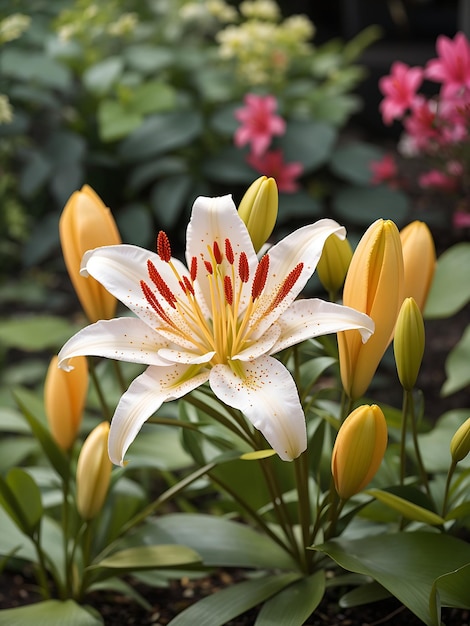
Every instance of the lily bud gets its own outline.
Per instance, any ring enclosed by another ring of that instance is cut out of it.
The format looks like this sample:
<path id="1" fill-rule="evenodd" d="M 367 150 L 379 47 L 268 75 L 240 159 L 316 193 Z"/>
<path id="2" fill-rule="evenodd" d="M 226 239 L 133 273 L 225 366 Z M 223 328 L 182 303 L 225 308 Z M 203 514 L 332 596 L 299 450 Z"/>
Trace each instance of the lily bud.
<path id="1" fill-rule="evenodd" d="M 238 208 L 239 215 L 245 224 L 248 230 L 256 252 L 258 252 L 268 239 L 272 232 L 276 222 L 278 211 L 278 192 L 276 183 L 274 179 L 261 176 L 249 187 L 242 199 Z"/>
<path id="2" fill-rule="evenodd" d="M 420 221 L 414 221 L 401 230 L 400 235 L 402 244 L 404 264 L 404 297 L 413 297 L 422 312 L 424 309 L 428 294 L 430 290 L 436 267 L 436 256 L 435 247 L 431 232 L 426 224 Z"/>
<path id="3" fill-rule="evenodd" d="M 352 251 L 350 243 L 347 239 L 340 239 L 335 235 L 330 235 L 325 242 L 321 256 L 316 268 L 318 276 L 323 286 L 329 294 L 335 294 L 340 290 L 344 282 L 352 257 Z"/>
<path id="4" fill-rule="evenodd" d="M 82 307 L 91 322 L 114 317 L 117 301 L 104 287 L 93 278 L 80 276 L 80 269 L 82 257 L 87 250 L 107 245 L 121 244 L 121 239 L 116 224 L 109 209 L 104 204 L 100 198 L 89 186 L 85 185 L 81 190 L 73 193 L 69 199 L 62 213 L 59 224 L 60 239 L 63 255 L 67 270 Z"/>
<path id="5" fill-rule="evenodd" d="M 399 379 L 402 386 L 405 390 L 411 390 L 414 386 L 416 382 L 424 353 L 425 339 L 425 332 L 422 314 L 419 307 L 414 298 L 410 297 L 404 300 L 399 313 L 395 329 L 394 342 L 394 352 L 396 365 Z"/>
<path id="6" fill-rule="evenodd" d="M 45 409 L 50 430 L 54 439 L 63 450 L 69 450 L 72 446 L 80 428 L 88 387 L 88 369 L 86 356 L 78 356 L 71 359 L 71 372 L 66 372 L 58 367 L 58 359 L 55 355 L 51 361 L 46 375 L 44 393 Z"/>
<path id="7" fill-rule="evenodd" d="M 359 331 L 353 330 L 338 333 L 338 343 L 341 378 L 344 389 L 350 398 L 355 399 L 364 394 L 393 335 L 393 331 L 399 310 L 403 300 L 403 258 L 399 233 L 397 227 L 392 221 L 379 219 L 370 226 L 360 241 L 353 255 L 346 278 L 343 293 L 343 304 L 369 315 L 375 324 L 374 334 L 363 344 Z"/>
<path id="8" fill-rule="evenodd" d="M 107 493 L 111 476 L 112 464 L 109 458 L 108 451 L 109 423 L 103 422 L 95 427 L 84 442 L 78 459 L 76 477 L 77 491 L 76 495 L 78 512 L 84 520 L 91 520 L 99 513 L 104 503 Z"/>
<path id="9" fill-rule="evenodd" d="M 353 411 L 346 419 L 340 428 L 335 442 L 332 455 L 331 468 L 336 490 L 341 499 L 346 500 L 365 488 L 375 475 L 382 461 L 387 445 L 387 426 L 383 411 L 376 405 L 362 405 Z"/>
<path id="10" fill-rule="evenodd" d="M 470 451 L 470 417 L 458 428 L 451 441 L 450 450 L 453 462 L 458 463 L 466 457 Z"/>

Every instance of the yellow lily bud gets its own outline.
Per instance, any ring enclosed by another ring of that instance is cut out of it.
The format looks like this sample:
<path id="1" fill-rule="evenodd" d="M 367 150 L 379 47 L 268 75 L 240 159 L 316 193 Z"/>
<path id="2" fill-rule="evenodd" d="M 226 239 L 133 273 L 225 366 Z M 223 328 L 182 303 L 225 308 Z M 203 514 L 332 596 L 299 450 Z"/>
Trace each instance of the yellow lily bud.
<path id="1" fill-rule="evenodd" d="M 54 439 L 63 450 L 69 450 L 72 446 L 80 428 L 88 387 L 88 369 L 86 356 L 77 356 L 70 360 L 73 368 L 69 373 L 58 367 L 58 359 L 55 355 L 51 361 L 46 375 L 44 393 L 45 409 L 50 430 Z"/>
<path id="2" fill-rule="evenodd" d="M 402 244 L 404 264 L 404 297 L 413 297 L 421 310 L 423 312 L 434 275 L 436 266 L 436 256 L 435 247 L 431 232 L 426 224 L 420 221 L 414 221 L 400 231 L 400 236 Z"/>
<path id="3" fill-rule="evenodd" d="M 458 428 L 451 441 L 450 448 L 452 458 L 454 463 L 458 463 L 466 457 L 470 451 L 470 417 Z"/>
<path id="4" fill-rule="evenodd" d="M 322 284 L 328 293 L 335 294 L 339 291 L 343 284 L 352 258 L 352 251 L 350 243 L 346 238 L 342 240 L 335 235 L 330 235 L 327 239 L 324 245 L 321 257 L 317 265 L 317 274 Z"/>
<path id="5" fill-rule="evenodd" d="M 350 398 L 355 399 L 364 394 L 391 339 L 398 313 L 403 300 L 403 258 L 399 233 L 393 221 L 380 219 L 371 225 L 363 236 L 354 253 L 346 278 L 343 293 L 343 304 L 369 315 L 375 323 L 375 331 L 366 343 L 362 343 L 359 331 L 353 330 L 338 333 L 338 339 L 340 370 L 343 387 Z"/>
<path id="6" fill-rule="evenodd" d="M 117 302 L 115 298 L 99 283 L 92 277 L 85 278 L 79 274 L 82 257 L 87 250 L 106 245 L 121 244 L 121 238 L 115 222 L 109 209 L 104 204 L 100 198 L 89 186 L 85 185 L 81 190 L 73 193 L 69 199 L 62 213 L 59 224 L 60 237 L 63 255 L 67 270 L 82 307 L 91 322 L 114 317 Z"/>
<path id="7" fill-rule="evenodd" d="M 84 520 L 91 520 L 99 513 L 104 503 L 107 493 L 111 476 L 112 464 L 109 458 L 108 449 L 109 423 L 103 422 L 95 427 L 84 442 L 78 459 L 76 477 L 76 484 L 77 490 L 76 495 L 78 512 Z"/>
<path id="8" fill-rule="evenodd" d="M 362 405 L 354 410 L 346 419 L 340 428 L 333 449 L 331 464 L 331 468 L 336 490 L 341 499 L 346 500 L 365 488 L 375 475 L 382 461 L 387 445 L 387 426 L 383 411 L 376 405 Z"/>
<path id="9" fill-rule="evenodd" d="M 239 215 L 245 224 L 252 240 L 255 251 L 258 252 L 268 239 L 272 232 L 276 222 L 278 211 L 278 192 L 276 183 L 274 179 L 261 175 L 248 189 L 242 199 L 238 208 Z"/>
<path id="10" fill-rule="evenodd" d="M 404 389 L 409 391 L 414 387 L 419 371 L 424 353 L 425 339 L 425 332 L 422 314 L 419 307 L 414 298 L 410 297 L 403 301 L 396 323 L 394 339 L 394 353 L 397 370 L 400 382 Z"/>

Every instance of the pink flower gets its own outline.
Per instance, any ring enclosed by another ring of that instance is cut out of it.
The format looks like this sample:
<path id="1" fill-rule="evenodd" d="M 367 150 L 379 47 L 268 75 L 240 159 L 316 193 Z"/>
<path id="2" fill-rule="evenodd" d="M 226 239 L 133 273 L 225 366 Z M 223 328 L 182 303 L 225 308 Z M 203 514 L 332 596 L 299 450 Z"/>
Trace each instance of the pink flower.
<path id="1" fill-rule="evenodd" d="M 466 228 L 470 227 L 470 213 L 465 212 L 461 211 L 456 211 L 453 215 L 453 223 L 454 227 L 459 228 Z"/>
<path id="2" fill-rule="evenodd" d="M 419 178 L 419 185 L 424 189 L 433 189 L 433 190 L 451 193 L 456 191 L 457 187 L 457 179 L 435 169 L 422 174 Z"/>
<path id="3" fill-rule="evenodd" d="M 443 84 L 442 91 L 443 95 L 447 96 L 454 93 L 463 87 L 470 87 L 470 44 L 464 34 L 459 31 L 453 40 L 441 34 L 437 39 L 436 48 L 439 55 L 437 59 L 433 59 L 428 62 L 425 69 L 425 77 Z"/>
<path id="4" fill-rule="evenodd" d="M 404 120 L 403 124 L 406 131 L 413 141 L 414 146 L 419 150 L 425 151 L 430 149 L 430 142 L 439 140 L 439 132 L 436 127 L 436 107 L 434 101 L 428 100 L 422 96 L 416 96 L 411 103 L 411 114 Z"/>
<path id="5" fill-rule="evenodd" d="M 395 119 L 400 118 L 411 105 L 416 93 L 422 82 L 423 78 L 423 69 L 419 67 L 410 68 L 407 64 L 397 61 L 392 64 L 391 69 L 391 74 L 383 77 L 379 80 L 379 86 L 380 90 L 385 97 L 380 104 L 380 109 L 384 123 L 388 125 Z"/>
<path id="6" fill-rule="evenodd" d="M 369 167 L 372 173 L 370 184 L 377 185 L 387 182 L 392 183 L 397 176 L 398 170 L 394 157 L 390 154 L 386 154 L 379 160 L 370 162 Z"/>
<path id="7" fill-rule="evenodd" d="M 264 155 L 258 156 L 252 152 L 247 158 L 247 163 L 252 167 L 263 175 L 276 179 L 277 186 L 280 192 L 292 193 L 298 190 L 299 185 L 296 179 L 302 174 L 303 170 L 302 164 L 298 162 L 284 163 L 282 150 L 267 151 Z"/>
<path id="8" fill-rule="evenodd" d="M 274 113 L 277 107 L 277 101 L 272 95 L 262 96 L 254 94 L 247 94 L 244 99 L 246 106 L 235 111 L 235 117 L 242 124 L 235 133 L 234 140 L 236 146 L 241 147 L 247 144 L 251 144 L 251 151 L 257 156 L 261 156 L 268 148 L 274 135 L 282 135 L 285 131 L 285 121 L 279 116 Z"/>

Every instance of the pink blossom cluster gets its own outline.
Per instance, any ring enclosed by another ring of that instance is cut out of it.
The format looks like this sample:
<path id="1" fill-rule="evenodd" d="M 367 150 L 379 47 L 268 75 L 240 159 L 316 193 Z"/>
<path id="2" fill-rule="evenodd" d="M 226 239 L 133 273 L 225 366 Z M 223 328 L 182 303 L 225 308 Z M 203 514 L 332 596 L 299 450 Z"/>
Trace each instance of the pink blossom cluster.
<path id="1" fill-rule="evenodd" d="M 384 97 L 380 104 L 380 110 L 384 123 L 389 125 L 395 120 L 402 121 L 404 132 L 400 144 L 401 151 L 407 156 L 423 156 L 430 159 L 433 167 L 419 177 L 420 188 L 437 190 L 446 193 L 464 193 L 468 169 L 468 152 L 470 145 L 469 127 L 470 123 L 470 43 L 464 34 L 460 32 L 452 39 L 442 35 L 438 37 L 436 43 L 437 58 L 432 58 L 424 67 L 411 67 L 399 61 L 392 64 L 390 75 L 382 77 L 379 82 L 379 88 Z M 396 182 L 396 168 L 390 155 L 386 155 L 382 161 L 371 164 L 373 183 Z M 438 96 L 428 98 L 418 92 L 425 79 L 441 84 Z M 470 220 L 462 219 L 463 216 L 456 216 L 455 223 L 461 225 Z"/>
<path id="2" fill-rule="evenodd" d="M 282 149 L 272 149 L 271 146 L 274 136 L 280 136 L 284 134 L 286 129 L 286 122 L 282 117 L 276 114 L 277 106 L 277 99 L 271 95 L 259 95 L 250 93 L 245 96 L 244 101 L 245 106 L 235 110 L 235 117 L 241 124 L 234 134 L 234 142 L 237 147 L 250 146 L 250 151 L 247 157 L 247 161 L 250 166 L 261 174 L 275 179 L 280 192 L 291 193 L 297 191 L 299 184 L 297 179 L 303 173 L 303 165 L 298 162 L 285 163 Z"/>

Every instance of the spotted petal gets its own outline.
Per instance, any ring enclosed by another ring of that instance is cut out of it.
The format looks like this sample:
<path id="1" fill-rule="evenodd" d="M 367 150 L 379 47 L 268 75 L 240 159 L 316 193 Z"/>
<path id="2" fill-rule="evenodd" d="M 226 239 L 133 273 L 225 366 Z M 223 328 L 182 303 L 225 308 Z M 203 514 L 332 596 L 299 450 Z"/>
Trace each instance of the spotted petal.
<path id="1" fill-rule="evenodd" d="M 158 354 L 158 350 L 169 347 L 170 343 L 148 327 L 144 322 L 137 318 L 115 318 L 115 319 L 99 321 L 83 329 L 73 336 L 61 349 L 58 356 L 59 366 L 67 371 L 71 369 L 68 362 L 73 357 L 83 355 L 98 356 L 118 360 L 151 365 L 168 365 L 167 361 L 163 360 Z"/>
<path id="2" fill-rule="evenodd" d="M 280 316 L 294 300 L 314 272 L 321 255 L 325 241 L 330 235 L 335 234 L 343 239 L 345 235 L 345 229 L 331 219 L 323 219 L 301 228 L 293 232 L 271 248 L 268 253 L 270 259 L 268 276 L 263 294 L 270 294 L 269 298 L 265 298 L 265 306 L 259 308 L 253 319 L 253 324 L 257 323 L 255 336 L 261 336 L 268 326 Z M 299 263 L 303 263 L 301 273 L 280 304 L 273 310 L 265 314 L 273 297 L 278 291 L 286 277 L 297 267 Z"/>
<path id="3" fill-rule="evenodd" d="M 288 370 L 277 360 L 266 355 L 250 362 L 240 362 L 243 369 L 244 377 L 239 377 L 226 365 L 217 365 L 212 368 L 209 380 L 212 390 L 219 399 L 228 405 L 240 410 L 264 436 L 282 460 L 292 460 L 297 457 L 306 449 L 307 443 L 305 419 L 295 384 Z"/>
<path id="4" fill-rule="evenodd" d="M 158 410 L 163 402 L 173 400 L 183 396 L 208 380 L 208 370 L 203 370 L 195 375 L 190 376 L 193 366 L 177 365 L 172 365 L 167 367 L 149 366 L 146 371 L 135 379 L 121 398 L 115 412 L 111 423 L 108 448 L 110 457 L 113 463 L 123 465 L 126 452 L 147 419 L 152 416 L 154 412 Z"/>
<path id="5" fill-rule="evenodd" d="M 353 329 L 357 329 L 361 334 L 364 343 L 374 331 L 374 322 L 370 317 L 351 308 L 342 305 L 326 302 L 320 299 L 309 299 L 294 302 L 282 315 L 277 322 L 281 327 L 281 335 L 270 353 L 273 354 L 307 339 L 322 335 Z"/>

